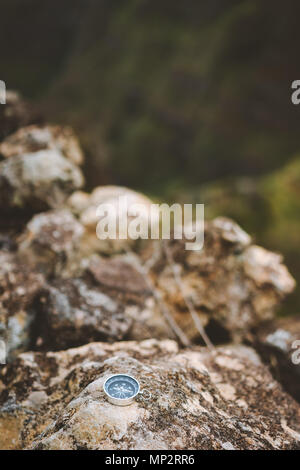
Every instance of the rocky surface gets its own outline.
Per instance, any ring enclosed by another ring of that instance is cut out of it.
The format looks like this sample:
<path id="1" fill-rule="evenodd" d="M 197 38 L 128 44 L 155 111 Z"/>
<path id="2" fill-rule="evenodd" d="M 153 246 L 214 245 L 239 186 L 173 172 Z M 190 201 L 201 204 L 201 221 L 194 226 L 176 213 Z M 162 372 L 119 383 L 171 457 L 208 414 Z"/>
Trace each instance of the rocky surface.
<path id="1" fill-rule="evenodd" d="M 120 302 L 121 310 L 128 317 L 132 319 L 131 327 L 125 338 L 136 340 L 154 338 L 176 338 L 172 329 L 162 314 L 161 307 L 155 298 L 152 291 L 151 286 L 137 268 L 132 259 L 125 256 L 120 256 L 111 259 L 95 258 L 92 259 L 87 269 L 87 273 L 92 276 L 93 282 L 97 284 L 99 289 Z"/>
<path id="2" fill-rule="evenodd" d="M 174 337 L 174 333 L 163 319 L 152 293 L 141 274 L 130 264 L 122 258 L 108 259 L 97 257 L 93 257 L 83 269 L 81 265 L 81 277 L 59 278 L 50 281 L 37 293 L 31 307 L 36 313 L 35 325 L 33 329 L 34 338 L 32 340 L 35 349 L 50 350 L 64 349 L 85 344 L 92 341 L 104 340 L 110 342 L 126 338 L 134 339 L 158 337 Z"/>
<path id="3" fill-rule="evenodd" d="M 134 259 L 128 255 L 116 256 L 113 248 L 109 259 L 94 255 L 102 252 L 95 231 L 87 234 L 88 228 L 66 208 L 37 214 L 32 218 L 18 239 L 18 255 L 35 271 L 40 272 L 50 279 L 42 295 L 52 299 L 61 292 L 59 312 L 63 310 L 72 292 L 72 302 L 63 316 L 53 316 L 57 308 L 56 304 L 45 302 L 49 312 L 40 316 L 41 302 L 34 303 L 33 310 L 39 319 L 48 319 L 46 323 L 50 333 L 45 340 L 45 333 L 40 333 L 48 348 L 69 347 L 84 344 L 87 330 L 89 340 L 120 339 L 125 335 L 130 339 L 144 339 L 153 336 L 160 338 L 176 338 L 176 334 L 163 314 L 166 308 L 190 341 L 201 341 L 201 336 L 187 305 L 187 299 L 192 302 L 199 320 L 216 344 L 228 340 L 241 341 L 251 329 L 267 319 L 271 319 L 278 304 L 294 286 L 294 281 L 283 264 L 280 256 L 251 244 L 250 238 L 238 225 L 227 219 L 218 219 L 206 224 L 204 249 L 200 252 L 185 251 L 183 245 L 184 241 L 171 241 L 168 245 L 173 260 L 171 265 L 161 243 L 149 243 L 147 250 L 142 250 L 142 257 Z M 125 328 L 121 337 L 117 327 L 115 334 L 99 335 L 102 330 L 102 317 L 92 319 L 92 306 L 87 310 L 82 309 L 82 298 L 76 284 L 109 297 L 116 306 L 114 312 L 127 319 L 131 318 L 131 328 Z M 155 257 L 151 273 L 143 273 L 138 269 Z M 65 316 L 69 317 L 69 333 L 64 338 Z M 174 268 L 180 277 L 178 284 Z M 93 236 L 95 243 L 88 242 Z"/>
<path id="4" fill-rule="evenodd" d="M 116 295 L 108 295 L 98 282 L 94 282 L 86 276 L 80 278 L 64 279 L 57 279 L 48 284 L 40 293 L 35 306 L 38 312 L 36 320 L 37 326 L 37 345 L 41 344 L 48 349 L 56 349 L 79 345 L 98 340 L 114 341 L 122 339 L 128 332 L 133 320 L 133 313 L 137 313 L 135 307 Z M 114 289 L 116 294 L 119 290 L 117 285 Z"/>
<path id="5" fill-rule="evenodd" d="M 7 355 L 11 358 L 15 357 L 19 351 L 28 350 L 31 346 L 31 329 L 34 318 L 34 313 L 31 308 L 32 300 L 44 283 L 43 275 L 33 271 L 14 253 L 2 251 L 0 254 L 0 339 L 4 340 L 6 345 Z"/>
<path id="6" fill-rule="evenodd" d="M 284 265 L 281 257 L 253 244 L 249 235 L 230 219 L 218 218 L 206 223 L 204 248 L 199 252 L 185 250 L 185 240 L 155 241 L 144 240 L 142 231 L 138 240 L 103 240 L 103 216 L 97 210 L 100 204 L 110 204 L 108 223 L 115 209 L 119 211 L 119 222 L 131 222 L 135 216 L 148 223 L 152 208 L 149 198 L 132 190 L 118 186 L 98 187 L 89 194 L 82 191 L 83 177 L 79 166 L 84 160 L 77 139 L 69 128 L 54 126 L 32 126 L 30 118 L 23 120 L 22 106 L 16 98 L 9 96 L 0 154 L 0 338 L 6 344 L 7 364 L 0 366 L 0 448 L 11 449 L 289 449 L 300 448 L 300 423 L 299 406 L 274 379 L 279 379 L 290 393 L 299 399 L 299 366 L 287 368 L 292 343 L 299 335 L 298 322 L 291 327 L 271 323 L 268 332 L 259 329 L 266 320 L 273 321 L 278 304 L 293 290 L 295 282 Z M 125 371 L 137 377 L 153 395 L 149 401 L 138 398 L 134 404 L 121 409 L 107 402 L 101 388 L 107 374 Z M 231 344 L 250 339 L 268 366 L 263 365 L 253 349 Z M 205 340 L 208 347 L 194 346 L 205 338 L 206 333 L 215 344 L 229 344 L 216 349 Z M 4 118 L 1 110 L 0 125 Z"/>
<path id="7" fill-rule="evenodd" d="M 33 125 L 21 128 L 13 134 L 8 136 L 0 145 L 0 155 L 5 158 L 35 152 L 41 150 L 58 150 L 66 158 L 76 165 L 81 165 L 83 162 L 83 154 L 78 141 L 74 133 L 70 127 L 52 126 L 38 126 Z"/>
<path id="8" fill-rule="evenodd" d="M 11 131 L 17 131 L 12 134 L 8 131 L 4 131 L 4 136 L 8 135 L 0 144 L 0 156 L 3 160 L 0 164 L 0 195 L 1 217 L 17 219 L 19 215 L 26 213 L 30 214 L 61 206 L 73 191 L 82 187 L 84 180 L 82 173 L 79 167 L 83 162 L 83 155 L 78 141 L 72 130 L 68 127 L 38 125 L 22 126 L 27 123 L 22 120 L 22 113 L 27 109 L 25 104 L 14 94 L 8 95 L 8 104 L 1 108 L 0 123 L 2 118 L 4 129 L 6 124 L 10 130 L 10 118 L 15 120 L 15 126 L 11 126 Z"/>
<path id="9" fill-rule="evenodd" d="M 273 375 L 296 400 L 300 403 L 300 315 L 290 317 L 277 319 L 261 328 L 254 338 L 254 344 L 256 348 L 261 355 L 263 359 L 268 365 Z"/>
<path id="10" fill-rule="evenodd" d="M 45 212 L 35 215 L 28 223 L 25 229 L 18 239 L 18 251 L 20 256 L 35 269 L 40 271 L 49 276 L 58 276 L 62 275 L 69 276 L 77 267 L 80 261 L 80 245 L 84 232 L 84 228 L 73 216 L 70 212 L 64 209 Z"/>
<path id="11" fill-rule="evenodd" d="M 241 346 L 222 348 L 210 353 L 204 348 L 178 349 L 178 345 L 172 341 L 147 340 L 142 342 L 95 343 L 61 352 L 35 353 L 28 352 L 20 355 L 14 365 L 2 369 L 0 379 L 1 394 L 0 423 L 0 440 L 2 448 L 65 449 L 300 449 L 300 408 L 289 396 L 284 394 L 278 384 L 259 360 L 253 350 Z M 125 371 L 139 379 L 142 387 L 151 392 L 152 396 L 148 401 L 140 397 L 131 405 L 121 408 L 107 402 L 102 388 L 104 379 L 110 374 Z"/>
<path id="12" fill-rule="evenodd" d="M 152 270 L 152 276 L 157 286 L 163 293 L 164 298 L 177 321 L 190 338 L 195 339 L 200 336 L 188 310 L 186 298 L 192 303 L 200 320 L 211 334 L 214 341 L 222 342 L 227 338 L 238 342 L 255 326 L 273 317 L 277 307 L 284 297 L 294 289 L 295 282 L 284 265 L 280 256 L 255 245 L 251 245 L 251 238 L 235 223 L 229 219 L 221 217 L 206 223 L 204 248 L 200 251 L 189 251 L 184 249 L 185 240 L 174 240 L 165 244 L 169 254 L 169 259 L 161 244 L 155 246 L 159 253 L 149 250 L 145 254 L 146 259 L 156 258 Z"/>
<path id="13" fill-rule="evenodd" d="M 118 186 L 101 186 L 95 188 L 90 195 L 81 191 L 78 191 L 72 194 L 67 203 L 69 208 L 78 216 L 80 221 L 86 229 L 84 248 L 86 253 L 90 253 L 96 251 L 108 254 L 123 251 L 129 247 L 132 248 L 136 241 L 129 238 L 127 226 L 123 228 L 121 224 L 125 222 L 128 226 L 136 216 L 147 225 L 150 223 L 150 216 L 153 215 L 153 222 L 158 224 L 159 218 L 158 212 L 154 210 L 152 214 L 151 211 L 152 201 L 142 194 L 127 188 Z M 100 215 L 97 211 L 101 204 L 104 212 Z M 116 233 L 113 239 L 113 227 L 116 219 Z M 103 236 L 106 232 L 110 232 L 110 236 L 104 240 Z M 100 225 L 102 220 L 103 226 Z"/>
<path id="14" fill-rule="evenodd" d="M 57 150 L 41 150 L 36 152 L 23 154 L 14 156 L 0 163 L 0 203 L 2 208 L 6 209 L 19 208 L 33 212 L 56 207 L 63 203 L 69 194 L 74 190 L 81 187 L 84 181 L 80 169 L 67 159 Z"/>
<path id="15" fill-rule="evenodd" d="M 23 343 L 38 349 L 64 349 L 84 344 L 89 341 L 130 339 L 139 340 L 153 337 L 179 339 L 184 343 L 201 341 L 201 334 L 187 302 L 191 302 L 202 327 L 206 328 L 210 338 L 216 344 L 232 340 L 240 342 L 253 327 L 257 327 L 264 320 L 273 318 L 278 303 L 294 286 L 294 281 L 281 261 L 280 256 L 251 244 L 251 239 L 238 225 L 228 219 L 220 218 L 206 224 L 204 249 L 200 252 L 185 251 L 182 241 L 172 240 L 167 246 L 171 253 L 172 263 L 166 256 L 163 243 L 149 242 L 146 249 L 141 249 L 141 256 L 130 254 L 116 255 L 116 245 L 112 249 L 109 257 L 98 256 L 103 251 L 95 232 L 89 230 L 82 222 L 82 215 L 90 207 L 86 205 L 83 213 L 73 215 L 67 207 L 37 214 L 28 223 L 23 231 L 16 239 L 17 256 L 34 276 L 41 274 L 47 279 L 35 293 L 28 305 L 31 322 L 23 322 L 23 329 L 18 321 L 19 335 L 24 337 Z M 23 308 L 20 304 L 15 311 L 10 311 L 11 324 Z M 180 327 L 187 340 L 183 342 L 172 321 Z M 150 274 L 143 269 L 151 261 L 153 265 Z M 112 187 L 108 192 L 112 199 Z M 95 243 L 89 242 L 93 236 Z"/>

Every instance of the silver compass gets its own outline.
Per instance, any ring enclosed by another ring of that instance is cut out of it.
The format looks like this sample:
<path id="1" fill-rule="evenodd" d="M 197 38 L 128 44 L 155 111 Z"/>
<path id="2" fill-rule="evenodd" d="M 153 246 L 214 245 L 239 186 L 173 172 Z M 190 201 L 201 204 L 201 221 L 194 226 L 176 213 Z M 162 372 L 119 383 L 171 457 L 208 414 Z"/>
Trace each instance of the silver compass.
<path id="1" fill-rule="evenodd" d="M 126 374 L 116 374 L 108 377 L 105 381 L 103 387 L 104 391 L 109 402 L 115 405 L 124 406 L 131 404 L 136 396 L 139 394 L 142 394 L 146 391 L 140 392 L 140 385 L 138 380 L 133 377 Z M 148 394 L 146 399 L 149 399 L 151 395 L 149 391 Z"/>

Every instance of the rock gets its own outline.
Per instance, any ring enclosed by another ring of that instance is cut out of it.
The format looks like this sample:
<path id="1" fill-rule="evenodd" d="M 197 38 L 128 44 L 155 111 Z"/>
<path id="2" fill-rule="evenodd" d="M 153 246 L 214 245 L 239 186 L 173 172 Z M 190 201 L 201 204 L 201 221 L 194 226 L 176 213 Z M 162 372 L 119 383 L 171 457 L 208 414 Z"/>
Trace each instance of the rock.
<path id="1" fill-rule="evenodd" d="M 165 306 L 191 341 L 199 341 L 200 337 L 189 310 L 185 298 L 192 301 L 200 320 L 206 328 L 214 343 L 223 343 L 232 339 L 237 342 L 241 341 L 253 327 L 268 319 L 272 318 L 278 303 L 294 287 L 294 281 L 282 264 L 279 256 L 254 245 L 250 245 L 250 238 L 232 221 L 221 218 L 206 224 L 205 243 L 201 252 L 186 251 L 184 245 L 185 241 L 170 241 L 169 248 L 175 263 L 173 267 L 178 271 L 181 281 L 180 288 L 174 277 L 174 273 L 166 259 L 161 241 L 155 244 L 158 252 L 150 275 L 142 276 L 128 256 L 123 255 L 108 260 L 90 256 L 93 251 L 100 247 L 90 243 L 87 249 L 86 242 L 92 234 L 85 234 L 88 230 L 65 209 L 41 213 L 33 217 L 19 242 L 19 252 L 34 269 L 42 271 L 46 276 L 54 276 L 80 279 L 86 269 L 96 283 L 96 289 L 107 290 L 110 297 L 122 299 L 118 309 L 128 312 L 128 302 L 134 303 L 130 311 L 133 321 L 132 328 L 127 332 L 128 338 L 139 340 L 155 336 L 160 339 L 165 338 L 174 338 L 174 332 L 167 323 L 161 311 Z M 77 332 L 75 343 L 65 342 L 64 348 L 84 343 L 83 336 Z M 162 298 L 163 306 L 154 297 L 153 290 L 149 291 L 151 282 Z M 149 241 L 148 248 L 153 257 L 153 244 Z M 142 264 L 149 255 L 142 252 Z M 89 341 L 100 339 L 89 335 Z"/>
<path id="2" fill-rule="evenodd" d="M 101 259 L 94 257 L 89 263 L 87 270 L 91 275 L 101 290 L 105 292 L 113 298 L 119 299 L 127 316 L 132 319 L 132 325 L 126 336 L 127 339 L 135 340 L 148 339 L 154 337 L 160 339 L 168 338 L 175 339 L 174 333 L 163 316 L 160 308 L 147 281 L 137 269 L 131 258 L 126 256 L 120 256 L 110 259 Z"/>
<path id="3" fill-rule="evenodd" d="M 251 237 L 237 224 L 233 221 L 225 217 L 218 217 L 214 219 L 213 224 L 214 228 L 218 231 L 221 238 L 226 241 L 233 244 L 237 247 L 241 247 L 241 248 L 249 246 L 251 242 Z"/>
<path id="4" fill-rule="evenodd" d="M 37 301 L 33 307 L 33 311 L 44 312 L 37 316 L 35 329 L 37 333 L 37 337 L 43 348 L 65 348 L 100 339 L 112 340 L 121 339 L 125 334 L 130 339 L 143 339 L 155 336 L 159 338 L 174 338 L 174 333 L 166 322 L 145 279 L 137 270 L 130 257 L 122 256 L 103 259 L 98 256 L 84 257 L 82 253 L 82 241 L 85 229 L 66 208 L 42 213 L 34 216 L 28 224 L 25 231 L 18 239 L 18 255 L 34 270 L 40 272 L 50 279 L 48 287 L 43 290 L 42 297 L 46 303 L 44 307 L 42 301 Z M 85 310 L 82 306 L 86 299 L 79 292 L 79 286 L 87 292 L 91 290 L 101 301 L 99 305 L 101 312 L 96 315 L 92 305 Z M 112 325 L 113 334 L 109 328 L 104 328 L 103 324 L 107 322 L 107 318 L 113 319 L 112 313 L 119 315 L 122 323 L 122 332 L 119 326 L 119 317 L 117 317 L 117 325 Z M 117 311 L 101 313 L 105 296 L 114 304 Z M 63 305 L 69 302 L 68 313 Z M 59 316 L 54 314 L 57 309 L 62 312 Z M 60 299 L 57 308 L 55 298 Z M 64 328 L 68 328 L 68 333 L 64 334 Z"/>
<path id="5" fill-rule="evenodd" d="M 25 100 L 15 91 L 7 90 L 6 95 L 6 104 L 0 106 L 0 140 L 4 139 L 8 135 L 14 132 L 19 128 L 27 125 L 33 123 L 40 123 L 42 119 L 38 112 L 34 108 L 32 105 Z"/>
<path id="6" fill-rule="evenodd" d="M 296 400 L 300 402 L 300 315 L 284 318 L 280 318 L 260 328 L 257 334 L 254 338 L 254 345 L 260 354 L 262 358 L 268 365 L 273 375 Z"/>
<path id="7" fill-rule="evenodd" d="M 159 256 L 148 248 L 142 255 L 146 260 L 156 257 L 153 265 L 152 276 L 157 287 L 162 293 L 165 301 L 171 310 L 176 321 L 190 338 L 194 340 L 199 339 L 199 334 L 187 307 L 186 299 L 193 304 L 199 318 L 214 342 L 221 343 L 230 339 L 239 343 L 252 328 L 273 317 L 276 309 L 281 300 L 294 289 L 295 282 L 284 265 L 280 256 L 251 244 L 251 239 L 239 226 L 229 219 L 223 218 L 219 218 L 205 224 L 205 240 L 203 249 L 199 251 L 186 251 L 184 245 L 186 240 L 173 240 L 166 242 L 172 262 L 168 261 L 161 244 L 156 244 L 156 249 L 160 250 Z M 180 279 L 179 286 L 174 276 L 174 270 Z"/>
<path id="8" fill-rule="evenodd" d="M 128 263 L 124 262 L 121 257 L 117 258 L 106 259 L 94 258 L 90 264 L 88 270 L 97 282 L 106 289 L 116 293 L 123 293 L 126 297 L 132 301 L 138 301 L 149 294 L 149 290 L 141 274 L 132 266 Z"/>
<path id="9" fill-rule="evenodd" d="M 75 214 L 79 215 L 80 221 L 86 229 L 85 242 L 84 244 L 86 253 L 97 252 L 110 254 L 123 251 L 136 245 L 136 240 L 129 239 L 127 229 L 118 231 L 118 224 L 126 221 L 127 225 L 133 220 L 134 216 L 139 218 L 144 221 L 145 225 L 149 224 L 151 214 L 153 214 L 154 223 L 158 223 L 159 217 L 158 213 L 150 199 L 143 195 L 127 188 L 116 186 L 102 186 L 94 189 L 88 198 L 86 193 L 78 192 L 74 193 L 68 200 L 68 204 L 70 208 Z M 98 224 L 103 218 L 107 218 L 107 223 L 112 223 L 116 220 L 117 226 L 116 238 L 99 239 L 103 235 L 103 231 Z M 110 208 L 106 217 L 106 213 L 102 216 L 96 213 L 99 206 L 108 204 Z M 117 216 L 115 220 L 114 210 Z M 143 238 L 142 235 L 139 239 Z"/>
<path id="10" fill-rule="evenodd" d="M 24 232 L 19 238 L 19 245 L 18 250 L 23 259 L 37 270 L 41 271 L 48 276 L 50 275 L 63 276 L 67 277 L 77 270 L 80 263 L 80 245 L 84 230 L 83 226 L 79 223 L 71 213 L 65 209 L 60 209 L 37 214 L 28 223 Z"/>
<path id="11" fill-rule="evenodd" d="M 58 278 L 52 280 L 37 294 L 34 304 L 35 311 L 37 312 L 34 330 L 36 335 L 35 340 L 35 349 L 49 350 L 65 349 L 94 341 L 104 340 L 110 342 L 127 338 L 149 338 L 153 336 L 162 337 L 172 336 L 160 313 L 142 276 L 134 267 L 120 259 L 102 259 L 95 257 L 90 260 L 87 267 L 80 277 L 66 279 Z"/>
<path id="12" fill-rule="evenodd" d="M 4 158 L 36 152 L 40 150 L 56 150 L 69 160 L 76 165 L 81 165 L 83 162 L 83 154 L 78 141 L 73 131 L 70 127 L 52 126 L 38 126 L 32 125 L 27 127 L 23 127 L 5 139 L 0 145 L 0 153 Z"/>
<path id="13" fill-rule="evenodd" d="M 90 196 L 88 193 L 79 190 L 71 194 L 66 203 L 67 206 L 71 211 L 74 215 L 78 216 L 87 208 L 89 204 Z"/>
<path id="14" fill-rule="evenodd" d="M 34 297 L 45 281 L 42 275 L 31 270 L 29 266 L 17 257 L 14 253 L 0 252 L 0 339 L 4 340 L 9 360 L 19 352 L 29 348 L 31 340 L 31 331 L 34 315 L 30 307 Z"/>
<path id="15" fill-rule="evenodd" d="M 32 213 L 44 210 L 48 208 L 54 208 L 62 204 L 72 191 L 82 186 L 84 181 L 80 169 L 67 159 L 57 150 L 41 150 L 36 152 L 13 156 L 0 163 L 0 204 L 3 212 L 13 209 L 21 209 Z"/>
<path id="16" fill-rule="evenodd" d="M 113 341 L 123 339 L 131 326 L 132 320 L 130 316 L 126 314 L 126 306 L 115 299 L 105 294 L 85 278 L 74 278 L 72 279 L 57 279 L 42 290 L 38 297 L 37 306 L 38 313 L 36 321 L 36 347 L 55 350 L 80 345 L 97 340 Z"/>
<path id="17" fill-rule="evenodd" d="M 296 283 L 289 273 L 286 267 L 282 263 L 282 256 L 278 254 L 268 251 L 261 247 L 253 245 L 253 246 L 248 247 L 244 254 L 244 267 L 246 275 L 255 282 L 258 287 L 262 287 L 268 285 L 274 285 L 279 296 L 282 292 L 283 295 L 290 293 L 294 290 Z"/>
<path id="18" fill-rule="evenodd" d="M 197 347 L 181 351 L 173 340 L 158 341 L 153 339 L 141 342 L 93 343 L 68 351 L 40 353 L 22 353 L 13 364 L 0 369 L 0 431 L 0 447 L 25 449 L 121 449 L 171 450 L 190 449 L 300 449 L 300 409 L 298 404 L 285 393 L 262 364 L 253 350 L 242 346 L 219 348 L 213 352 Z M 124 372 L 139 378 L 142 386 L 152 393 L 150 400 L 145 400 L 141 397 L 128 407 L 118 407 L 109 403 L 105 398 L 102 386 L 108 374 Z"/>

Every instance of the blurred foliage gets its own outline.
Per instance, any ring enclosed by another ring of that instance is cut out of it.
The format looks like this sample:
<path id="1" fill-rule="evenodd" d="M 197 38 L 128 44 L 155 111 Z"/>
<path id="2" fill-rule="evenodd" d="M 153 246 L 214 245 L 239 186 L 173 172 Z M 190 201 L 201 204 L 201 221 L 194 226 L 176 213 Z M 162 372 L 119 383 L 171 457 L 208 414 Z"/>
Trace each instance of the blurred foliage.
<path id="1" fill-rule="evenodd" d="M 8 87 L 15 87 L 44 105 L 45 113 L 55 121 L 70 122 L 80 134 L 88 155 L 87 172 L 89 185 L 112 182 L 163 195 L 170 184 L 193 185 L 219 177 L 241 175 L 257 175 L 280 166 L 298 150 L 298 127 L 300 108 L 291 104 L 291 82 L 298 78 L 297 44 L 299 40 L 298 16 L 300 5 L 296 0 L 288 0 L 283 4 L 278 0 L 213 0 L 202 2 L 191 0 L 183 2 L 148 0 L 43 0 L 1 0 L 1 10 L 4 20 L 0 32 L 1 64 Z"/>

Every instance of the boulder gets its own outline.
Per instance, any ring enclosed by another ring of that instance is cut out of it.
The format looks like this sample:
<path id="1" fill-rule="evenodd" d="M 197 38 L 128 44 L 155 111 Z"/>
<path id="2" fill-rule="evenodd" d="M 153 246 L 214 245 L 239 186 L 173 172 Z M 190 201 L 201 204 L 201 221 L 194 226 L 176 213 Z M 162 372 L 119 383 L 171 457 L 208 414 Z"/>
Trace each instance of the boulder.
<path id="1" fill-rule="evenodd" d="M 41 126 L 32 125 L 18 129 L 14 134 L 9 135 L 0 145 L 0 155 L 5 158 L 36 152 L 42 150 L 57 150 L 66 158 L 76 165 L 81 165 L 83 162 L 83 153 L 80 147 L 79 142 L 73 131 L 70 127 L 54 126 L 47 125 Z"/>
<path id="2" fill-rule="evenodd" d="M 84 181 L 83 176 L 79 168 L 66 158 L 62 154 L 59 150 L 55 149 L 49 150 L 42 150 L 32 153 L 27 153 L 13 156 L 0 163 L 0 198 L 1 212 L 7 212 L 17 209 L 31 213 L 38 212 L 50 208 L 54 208 L 60 205 L 65 201 L 72 191 L 81 187 Z"/>
<path id="3" fill-rule="evenodd" d="M 34 313 L 31 308 L 32 302 L 36 294 L 43 285 L 45 281 L 42 275 L 34 271 L 15 254 L 2 251 L 0 254 L 0 339 L 5 342 L 6 346 L 7 359 L 10 360 L 21 351 L 28 350 L 31 345 L 31 331 L 34 318 Z"/>
<path id="4" fill-rule="evenodd" d="M 36 336 L 34 342 L 44 349 L 66 348 L 101 339 L 112 341 L 126 337 L 130 339 L 161 338 L 175 338 L 174 333 L 164 318 L 145 277 L 137 269 L 131 258 L 125 255 L 105 258 L 94 255 L 85 258 L 83 251 L 85 228 L 67 209 L 60 209 L 35 215 L 27 225 L 25 231 L 18 237 L 18 254 L 35 272 L 40 272 L 49 279 L 48 283 L 33 301 L 32 309 L 36 316 L 35 327 Z M 99 304 L 88 303 L 92 297 L 99 300 Z M 105 303 L 115 307 L 111 310 L 105 311 Z M 111 327 L 103 326 L 112 321 Z"/>
<path id="5" fill-rule="evenodd" d="M 24 231 L 20 236 L 18 240 L 18 251 L 20 256 L 35 269 L 42 272 L 48 276 L 71 276 L 73 272 L 77 270 L 81 260 L 80 255 L 80 245 L 84 232 L 84 228 L 72 214 L 65 209 L 59 209 L 41 213 L 34 216 L 28 223 Z"/>
<path id="6" fill-rule="evenodd" d="M 161 337 L 172 337 L 172 333 L 166 324 L 154 301 L 152 294 L 140 273 L 133 266 L 121 259 L 102 259 L 98 257 L 92 257 L 80 277 L 75 277 L 66 279 L 58 278 L 50 280 L 46 286 L 38 292 L 34 302 L 34 308 L 36 312 L 34 349 L 49 350 L 66 349 L 70 347 L 82 345 L 89 342 L 102 340 L 110 342 L 123 339 Z"/>
<path id="7" fill-rule="evenodd" d="M 253 339 L 254 345 L 264 361 L 269 367 L 273 375 L 296 400 L 300 403 L 300 315 L 283 318 L 279 318 L 261 327 Z"/>
<path id="8" fill-rule="evenodd" d="M 177 343 L 171 340 L 159 341 L 153 339 L 141 342 L 93 343 L 67 351 L 38 353 L 29 352 L 21 354 L 13 365 L 6 366 L 0 370 L 0 448 L 57 450 L 102 449 L 144 449 L 148 450 L 223 449 L 300 449 L 300 407 L 289 395 L 285 394 L 252 349 L 240 346 L 230 346 L 209 352 L 204 348 L 179 349 Z M 130 406 L 118 407 L 108 402 L 103 391 L 103 384 L 108 374 L 125 372 L 140 380 L 142 389 L 147 389 L 152 396 L 147 400 L 140 396 Z"/>
<path id="9" fill-rule="evenodd" d="M 149 263 L 153 257 L 151 274 L 156 287 L 161 291 L 165 302 L 169 307 L 176 321 L 191 339 L 195 340 L 200 337 L 187 305 L 191 302 L 198 317 L 214 342 L 221 343 L 231 339 L 237 342 L 241 341 L 250 330 L 264 321 L 273 318 L 278 305 L 295 288 L 295 282 L 282 262 L 282 257 L 250 243 L 252 239 L 233 221 L 222 217 L 206 223 L 204 247 L 201 251 L 185 251 L 185 240 L 166 240 L 164 245 L 159 242 L 155 244 L 156 250 L 147 247 L 141 257 Z"/>
<path id="10" fill-rule="evenodd" d="M 84 279 L 83 274 L 87 268 L 88 275 L 92 275 L 96 290 L 102 292 L 109 287 L 108 296 L 122 300 L 119 309 L 128 311 L 128 298 L 136 306 L 130 310 L 133 322 L 127 338 L 139 340 L 151 337 L 176 339 L 174 328 L 166 318 L 165 309 L 179 326 L 190 341 L 200 341 L 201 336 L 190 311 L 189 303 L 192 303 L 197 318 L 205 328 L 214 343 L 223 343 L 231 340 L 241 342 L 253 328 L 273 317 L 278 304 L 294 287 L 294 281 L 283 264 L 280 256 L 251 244 L 251 239 L 239 226 L 229 219 L 219 218 L 205 225 L 205 241 L 203 250 L 199 252 L 185 250 L 185 240 L 175 240 L 167 241 L 167 246 L 160 241 L 156 242 L 147 241 L 140 257 L 133 254 L 115 255 L 105 259 L 95 255 L 98 251 L 99 245 L 87 242 L 93 237 L 98 242 L 97 237 L 66 209 L 50 211 L 34 216 L 19 240 L 19 253 L 35 270 L 39 270 L 48 277 L 69 278 Z M 152 257 L 153 261 L 150 273 L 144 270 L 144 263 L 150 263 Z M 170 252 L 172 261 L 166 257 L 166 249 Z M 90 341 L 100 338 L 88 336 Z M 66 343 L 64 347 L 73 346 L 73 343 Z M 133 296 L 134 288 L 139 293 Z"/>
<path id="11" fill-rule="evenodd" d="M 105 292 L 113 298 L 121 301 L 121 307 L 132 320 L 132 324 L 130 329 L 126 335 L 126 339 L 137 340 L 155 338 L 162 339 L 169 338 L 176 339 L 174 332 L 162 313 L 160 305 L 154 295 L 152 288 L 147 279 L 140 271 L 137 265 L 130 256 L 117 256 L 109 259 L 105 258 L 93 257 L 88 264 L 87 272 L 91 275 L 98 288 Z"/>
<path id="12" fill-rule="evenodd" d="M 79 190 L 71 194 L 66 203 L 68 209 L 77 217 L 88 207 L 90 199 L 90 194 L 86 192 Z"/>
<path id="13" fill-rule="evenodd" d="M 127 312 L 126 305 L 107 295 L 86 278 L 73 278 L 71 279 L 57 279 L 53 281 L 39 293 L 36 305 L 38 311 L 36 319 L 36 347 L 48 350 L 64 349 L 97 340 L 112 341 L 123 339 L 131 326 L 132 318 Z"/>
<path id="14" fill-rule="evenodd" d="M 140 236 L 136 241 L 129 238 L 127 229 L 118 228 L 125 220 L 128 225 L 136 216 L 146 224 L 150 224 L 150 218 L 152 214 L 154 223 L 158 223 L 159 219 L 159 215 L 152 202 L 148 197 L 127 188 L 118 186 L 101 186 L 94 189 L 90 195 L 78 191 L 71 195 L 68 201 L 68 207 L 78 216 L 80 221 L 86 229 L 85 240 L 83 247 L 86 253 L 96 252 L 110 254 L 121 252 L 125 250 L 134 248 L 139 240 L 143 238 L 144 234 Z M 107 220 L 107 224 L 112 223 L 116 220 L 116 236 L 114 240 L 111 236 L 112 231 L 107 239 L 101 239 L 103 232 L 108 230 L 99 226 L 99 222 L 105 218 Z M 100 215 L 97 211 L 101 204 L 104 210 L 106 205 L 109 205 L 108 213 Z"/>

